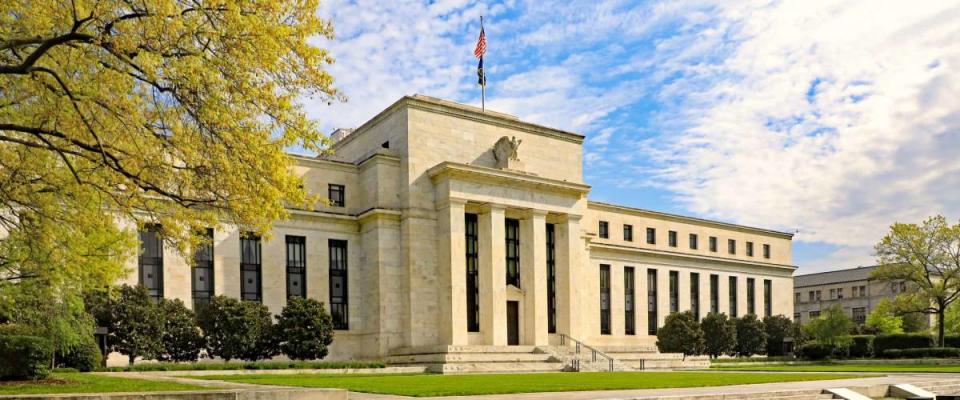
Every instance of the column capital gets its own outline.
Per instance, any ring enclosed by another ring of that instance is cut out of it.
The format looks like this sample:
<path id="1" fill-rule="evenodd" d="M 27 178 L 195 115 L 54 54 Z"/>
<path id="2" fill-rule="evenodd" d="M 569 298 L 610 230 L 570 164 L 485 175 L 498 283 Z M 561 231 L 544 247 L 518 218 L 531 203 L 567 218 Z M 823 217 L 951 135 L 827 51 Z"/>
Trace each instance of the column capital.
<path id="1" fill-rule="evenodd" d="M 437 202 L 436 206 L 437 210 L 440 210 L 448 208 L 463 208 L 467 205 L 467 200 L 465 199 L 448 197 L 448 198 L 442 200 Z"/>
<path id="2" fill-rule="evenodd" d="M 544 210 L 534 209 L 527 209 L 522 211 L 522 218 L 525 219 L 538 218 L 542 219 L 547 216 L 548 212 Z"/>
<path id="3" fill-rule="evenodd" d="M 579 222 L 582 218 L 582 215 L 576 214 L 563 214 L 558 217 L 558 221 L 562 223 L 575 223 Z"/>
<path id="4" fill-rule="evenodd" d="M 499 212 L 501 213 L 505 211 L 507 207 L 505 205 L 493 203 L 486 203 L 480 206 L 480 210 L 483 214 L 494 212 Z"/>

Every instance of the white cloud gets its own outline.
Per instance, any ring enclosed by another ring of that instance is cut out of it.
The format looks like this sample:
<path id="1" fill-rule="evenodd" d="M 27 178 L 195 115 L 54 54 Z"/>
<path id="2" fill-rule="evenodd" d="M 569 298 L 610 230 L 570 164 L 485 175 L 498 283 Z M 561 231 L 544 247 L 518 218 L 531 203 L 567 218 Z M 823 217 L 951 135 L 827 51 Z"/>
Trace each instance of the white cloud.
<path id="1" fill-rule="evenodd" d="M 678 131 L 652 153 L 666 167 L 659 175 L 688 207 L 699 214 L 750 224 L 802 231 L 797 239 L 846 246 L 829 258 L 834 262 L 861 260 L 894 220 L 918 222 L 929 214 L 944 213 L 954 218 L 960 216 L 960 108 L 956 95 L 960 89 L 960 5 L 943 2 L 925 3 L 924 7 L 897 1 L 846 1 L 838 2 L 775 2 L 746 12 L 740 3 L 719 10 L 715 24 L 736 44 L 720 63 L 702 65 L 665 60 L 666 73 L 681 72 L 685 76 L 672 84 L 663 93 L 680 97 L 677 106 L 663 112 Z M 710 42 L 716 33 L 695 32 L 666 46 L 661 52 L 675 55 L 687 42 Z"/>

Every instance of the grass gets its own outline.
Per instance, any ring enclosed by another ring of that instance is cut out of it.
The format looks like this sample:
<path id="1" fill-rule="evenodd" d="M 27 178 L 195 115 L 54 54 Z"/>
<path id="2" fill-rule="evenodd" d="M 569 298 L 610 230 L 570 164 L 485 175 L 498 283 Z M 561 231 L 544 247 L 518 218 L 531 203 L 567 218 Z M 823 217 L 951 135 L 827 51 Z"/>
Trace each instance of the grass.
<path id="1" fill-rule="evenodd" d="M 101 369 L 101 371 L 118 372 L 171 371 L 206 370 L 267 370 L 290 369 L 348 369 L 371 368 L 384 368 L 385 364 L 380 361 L 261 361 L 257 362 L 211 362 L 189 363 L 177 363 L 165 362 L 136 364 L 131 367 L 113 367 Z"/>
<path id="2" fill-rule="evenodd" d="M 838 364 L 826 362 L 827 363 L 791 365 L 757 365 L 737 366 L 733 365 L 711 366 L 711 370 L 730 371 L 780 372 L 847 372 L 854 373 L 859 372 L 882 373 L 960 373 L 960 365 L 911 364 Z"/>
<path id="3" fill-rule="evenodd" d="M 796 358 L 791 356 L 774 356 L 770 357 L 764 356 L 759 356 L 755 357 L 740 357 L 720 358 L 712 359 L 711 364 L 728 364 L 745 363 L 768 362 L 787 362 L 800 361 Z"/>
<path id="4" fill-rule="evenodd" d="M 724 373 L 720 372 L 616 372 L 612 373 L 559 373 L 513 374 L 439 375 L 428 374 L 360 375 L 328 374 L 302 374 L 280 375 L 272 374 L 203 376 L 190 378 L 230 381 L 257 384 L 320 388 L 341 388 L 359 392 L 413 396 L 447 396 L 572 391 L 644 389 L 697 387 L 783 382 L 857 378 L 863 375 L 814 374 Z"/>
<path id="5" fill-rule="evenodd" d="M 192 390 L 211 390 L 211 387 L 200 386 L 167 381 L 153 381 L 141 379 L 112 377 L 85 373 L 54 373 L 47 380 L 36 382 L 29 381 L 23 382 L 0 382 L 0 395 L 37 394 L 84 393 L 131 392 L 179 391 Z"/>

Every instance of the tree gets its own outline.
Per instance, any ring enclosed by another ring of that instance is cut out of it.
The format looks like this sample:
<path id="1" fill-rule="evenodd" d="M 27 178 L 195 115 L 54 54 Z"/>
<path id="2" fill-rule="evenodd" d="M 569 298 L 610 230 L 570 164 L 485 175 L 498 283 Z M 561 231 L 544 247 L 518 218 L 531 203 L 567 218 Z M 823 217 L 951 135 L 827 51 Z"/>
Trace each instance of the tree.
<path id="1" fill-rule="evenodd" d="M 766 354 L 769 356 L 778 356 L 783 355 L 784 345 L 784 339 L 791 335 L 792 321 L 787 317 L 783 315 L 772 315 L 764 318 L 762 322 L 766 333 Z"/>
<path id="2" fill-rule="evenodd" d="M 271 317 L 267 308 L 261 304 L 222 296 L 214 296 L 209 303 L 200 309 L 198 320 L 201 328 L 206 338 L 208 354 L 214 357 L 219 357 L 227 361 L 234 359 L 255 360 L 270 357 L 277 354 L 277 350 Z"/>
<path id="3" fill-rule="evenodd" d="M 112 306 L 113 319 L 110 327 L 109 340 L 112 349 L 128 356 L 129 364 L 132 365 L 137 357 L 148 359 L 157 357 L 162 350 L 162 338 L 164 327 L 164 316 L 157 305 L 151 298 L 146 288 L 139 285 L 134 287 L 127 285 L 122 285 L 119 290 L 119 294 L 116 301 Z"/>
<path id="4" fill-rule="evenodd" d="M 895 315 L 892 303 L 887 299 L 882 299 L 866 318 L 866 324 L 875 329 L 881 334 L 888 334 L 903 333 L 903 317 Z"/>
<path id="5" fill-rule="evenodd" d="M 197 360 L 201 351 L 205 346 L 205 342 L 197 323 L 195 314 L 178 299 L 162 299 L 158 304 L 161 313 L 165 321 L 162 337 L 162 344 L 163 350 L 158 356 L 158 360 L 165 361 L 189 362 Z"/>
<path id="6" fill-rule="evenodd" d="M 160 224 L 163 236 L 183 251 L 202 240 L 197 228 L 218 227 L 226 223 L 266 236 L 273 221 L 288 216 L 286 207 L 310 209 L 315 198 L 308 196 L 284 149 L 292 145 L 321 153 L 326 143 L 315 122 L 308 120 L 299 99 L 309 95 L 329 102 L 342 100 L 325 68 L 333 60 L 325 50 L 307 44 L 310 37 L 332 37 L 332 24 L 317 17 L 317 0 L 248 2 L 237 0 L 206 2 L 163 0 L 123 1 L 117 0 L 33 1 L 0 1 L 0 233 L 0 307 L 15 305 L 26 295 L 46 299 L 48 291 L 58 303 L 75 304 L 84 288 L 102 287 L 116 281 L 136 246 L 132 231 L 118 228 L 118 221 Z M 33 280 L 29 291 L 10 288 Z"/>
<path id="7" fill-rule="evenodd" d="M 734 351 L 737 341 L 737 336 L 736 327 L 726 314 L 718 313 L 711 313 L 702 319 L 701 326 L 705 340 L 704 345 L 704 353 L 714 358 L 729 352 Z"/>
<path id="8" fill-rule="evenodd" d="M 850 333 L 854 325 L 852 320 L 843 311 L 841 305 L 833 305 L 822 311 L 820 316 L 806 324 L 805 330 L 809 337 L 818 343 L 836 348 L 844 347 L 851 342 Z"/>
<path id="9" fill-rule="evenodd" d="M 674 313 L 667 316 L 663 327 L 658 330 L 656 344 L 660 352 L 665 352 L 682 353 L 684 358 L 689 355 L 694 355 L 701 354 L 704 349 L 704 333 L 692 312 L 688 311 L 680 313 Z"/>
<path id="10" fill-rule="evenodd" d="M 945 333 L 949 335 L 960 335 L 960 302 L 956 302 L 949 306 L 945 314 L 944 324 L 945 326 Z"/>
<path id="11" fill-rule="evenodd" d="M 871 278 L 892 283 L 906 282 L 912 290 L 898 295 L 895 300 L 896 308 L 903 313 L 917 313 L 937 315 L 938 345 L 943 348 L 945 331 L 944 327 L 945 311 L 960 295 L 960 223 L 951 226 L 943 216 L 934 216 L 924 221 L 921 225 L 901 223 L 896 223 L 891 226 L 891 230 L 875 247 L 880 266 L 871 274 Z"/>
<path id="12" fill-rule="evenodd" d="M 766 351 L 767 337 L 765 329 L 762 321 L 757 318 L 755 314 L 748 314 L 735 320 L 737 343 L 735 350 L 738 355 L 742 357 L 748 357 L 754 354 L 762 353 Z"/>
<path id="13" fill-rule="evenodd" d="M 295 360 L 322 359 L 328 354 L 328 346 L 332 343 L 334 334 L 332 318 L 325 308 L 323 303 L 313 299 L 307 299 L 296 297 L 290 299 L 277 319 L 276 337 L 281 341 L 280 348 L 283 354 Z"/>

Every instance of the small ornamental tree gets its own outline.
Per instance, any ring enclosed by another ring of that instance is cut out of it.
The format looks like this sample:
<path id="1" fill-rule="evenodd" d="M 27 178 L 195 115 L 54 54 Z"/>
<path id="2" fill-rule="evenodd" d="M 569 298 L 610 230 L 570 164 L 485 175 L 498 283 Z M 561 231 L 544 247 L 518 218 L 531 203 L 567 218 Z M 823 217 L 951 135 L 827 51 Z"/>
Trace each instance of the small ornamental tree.
<path id="1" fill-rule="evenodd" d="M 704 337 L 704 353 L 708 355 L 712 358 L 716 358 L 721 355 L 734 350 L 737 342 L 736 329 L 726 314 L 718 313 L 709 313 L 701 322 L 701 327 Z"/>
<path id="2" fill-rule="evenodd" d="M 689 355 L 697 355 L 702 353 L 704 348 L 704 334 L 699 324 L 691 311 L 679 313 L 674 313 L 667 316 L 663 327 L 658 330 L 657 335 L 657 347 L 660 352 L 665 352 L 682 353 L 684 358 Z"/>
<path id="3" fill-rule="evenodd" d="M 139 285 L 135 287 L 124 285 L 120 287 L 116 301 L 112 306 L 112 312 L 113 316 L 109 339 L 112 349 L 128 356 L 131 366 L 138 356 L 148 360 L 155 357 L 162 351 L 162 335 L 164 327 L 163 316 L 157 305 L 150 297 L 146 288 Z"/>
<path id="4" fill-rule="evenodd" d="M 866 318 L 866 325 L 875 329 L 880 334 L 890 334 L 903 333 L 903 316 L 896 316 L 893 304 L 887 299 L 882 299 Z"/>
<path id="5" fill-rule="evenodd" d="M 737 343 L 735 351 L 740 357 L 748 357 L 754 354 L 762 353 L 766 350 L 767 336 L 763 322 L 757 318 L 755 314 L 748 314 L 735 320 Z"/>
<path id="6" fill-rule="evenodd" d="M 227 361 L 235 359 L 254 360 L 271 357 L 276 354 L 275 339 L 273 333 L 271 317 L 266 307 L 261 304 L 243 301 L 223 296 L 214 296 L 208 304 L 201 308 L 199 315 L 199 324 L 205 335 L 208 353 L 214 357 L 219 357 Z"/>
<path id="7" fill-rule="evenodd" d="M 783 355 L 784 344 L 784 340 L 791 335 L 792 321 L 787 317 L 783 315 L 766 316 L 763 320 L 763 324 L 767 338 L 766 345 L 766 354 L 769 356 L 779 356 Z"/>
<path id="8" fill-rule="evenodd" d="M 839 348 L 846 347 L 852 340 L 850 334 L 854 324 L 850 318 L 843 311 L 840 305 L 834 305 L 822 311 L 821 316 L 809 322 L 804 328 L 810 338 L 821 344 Z"/>
<path id="9" fill-rule="evenodd" d="M 295 360 L 323 359 L 328 353 L 328 347 L 332 342 L 334 337 L 332 318 L 325 308 L 323 303 L 313 299 L 295 298 L 290 299 L 277 318 L 276 337 L 281 341 L 280 346 L 282 353 Z"/>
<path id="10" fill-rule="evenodd" d="M 162 337 L 163 350 L 157 358 L 162 361 L 191 362 L 197 360 L 201 351 L 206 343 L 197 324 L 195 313 L 186 307 L 182 301 L 178 299 L 169 300 L 164 298 L 158 304 L 165 321 L 164 331 Z"/>

